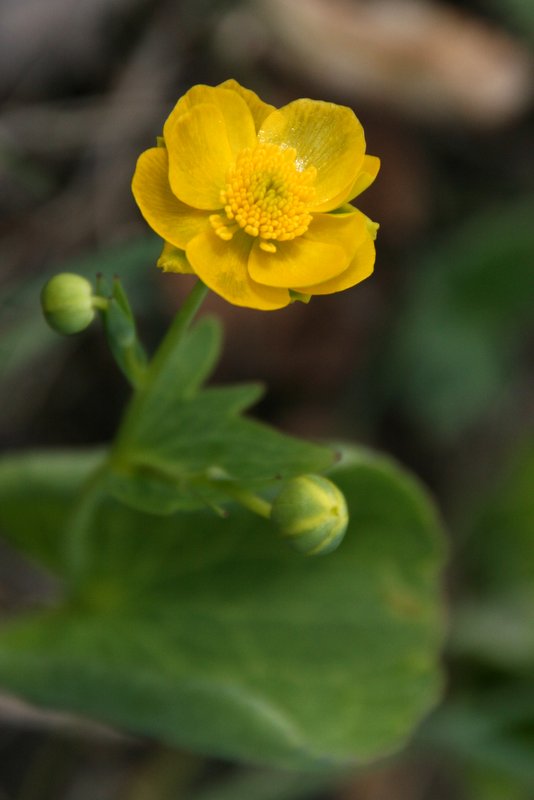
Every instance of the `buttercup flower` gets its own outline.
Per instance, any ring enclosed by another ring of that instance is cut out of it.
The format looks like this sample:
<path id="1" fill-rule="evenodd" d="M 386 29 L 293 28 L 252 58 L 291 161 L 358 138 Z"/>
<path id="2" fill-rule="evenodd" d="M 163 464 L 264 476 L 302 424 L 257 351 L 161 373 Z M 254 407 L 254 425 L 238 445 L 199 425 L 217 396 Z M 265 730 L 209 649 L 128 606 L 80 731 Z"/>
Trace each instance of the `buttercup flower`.
<path id="1" fill-rule="evenodd" d="M 378 226 L 349 203 L 373 182 L 379 169 L 379 158 L 365 154 L 364 129 L 351 109 L 326 102 L 301 99 L 276 109 L 232 79 L 217 86 L 195 85 L 180 99 L 166 121 L 159 145 L 140 154 L 132 184 L 134 196 L 146 221 L 165 242 L 158 266 L 165 271 L 196 274 L 207 286 L 233 304 L 264 310 L 283 308 L 294 299 L 337 292 L 357 284 L 372 273 L 375 258 L 374 239 Z"/>

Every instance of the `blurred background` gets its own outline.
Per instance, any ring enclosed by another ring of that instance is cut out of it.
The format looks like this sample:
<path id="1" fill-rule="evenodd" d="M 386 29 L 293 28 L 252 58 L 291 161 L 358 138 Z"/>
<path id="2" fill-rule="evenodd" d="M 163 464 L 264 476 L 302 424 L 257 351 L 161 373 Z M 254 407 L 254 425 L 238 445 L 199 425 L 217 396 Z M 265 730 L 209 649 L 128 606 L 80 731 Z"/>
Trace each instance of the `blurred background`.
<path id="1" fill-rule="evenodd" d="M 80 722 L 39 712 L 0 696 L 0 800 L 293 800 L 532 800 L 534 794 L 534 385 L 532 369 L 534 286 L 534 153 L 533 78 L 534 4 L 531 0 L 57 0 L 0 0 L 0 444 L 4 450 L 99 443 L 112 437 L 129 391 L 109 356 L 99 327 L 66 341 L 49 332 L 39 317 L 38 295 L 44 281 L 58 270 L 121 276 L 133 302 L 145 342 L 154 348 L 191 284 L 188 277 L 160 275 L 155 267 L 160 242 L 149 232 L 131 197 L 130 181 L 138 154 L 153 143 L 175 101 L 194 83 L 216 84 L 232 76 L 276 106 L 307 96 L 352 106 L 365 127 L 369 153 L 381 156 L 382 169 L 375 185 L 358 200 L 359 207 L 380 225 L 375 276 L 354 289 L 268 315 L 232 307 L 213 296 L 206 306 L 224 320 L 227 340 L 216 381 L 265 380 L 270 389 L 255 414 L 291 433 L 322 439 L 346 438 L 384 450 L 412 469 L 435 495 L 451 537 L 451 565 L 445 582 L 450 610 L 446 697 L 403 752 L 371 768 L 333 776 L 286 774 L 209 761 Z M 43 589 L 12 550 L 0 547 L 0 616 L 6 617 L 34 602 Z"/>

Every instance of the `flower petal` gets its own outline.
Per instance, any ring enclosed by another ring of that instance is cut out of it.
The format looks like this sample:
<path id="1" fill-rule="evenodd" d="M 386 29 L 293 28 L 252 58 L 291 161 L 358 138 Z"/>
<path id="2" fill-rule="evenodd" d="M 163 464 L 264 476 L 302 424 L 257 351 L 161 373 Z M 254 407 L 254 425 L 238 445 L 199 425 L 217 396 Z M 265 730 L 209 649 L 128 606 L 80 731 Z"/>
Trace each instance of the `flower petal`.
<path id="1" fill-rule="evenodd" d="M 362 166 L 350 193 L 349 200 L 352 200 L 368 188 L 375 180 L 379 171 L 381 162 L 377 156 L 365 155 Z"/>
<path id="2" fill-rule="evenodd" d="M 207 104 L 216 106 L 223 118 L 227 137 L 231 150 L 234 156 L 243 149 L 247 147 L 253 147 L 256 143 L 256 130 L 252 110 L 246 98 L 232 87 L 223 85 L 215 87 L 199 84 L 191 88 L 177 103 L 166 122 L 164 128 L 164 136 L 170 135 L 178 118 L 188 111 L 202 104 Z M 242 88 L 242 92 L 249 91 Z"/>
<path id="3" fill-rule="evenodd" d="M 252 114 L 257 132 L 264 121 L 272 112 L 276 110 L 275 107 L 261 100 L 256 93 L 242 86 L 234 79 L 229 79 L 218 85 L 222 88 L 226 88 L 238 93 L 246 102 Z"/>
<path id="4" fill-rule="evenodd" d="M 359 195 L 373 183 L 378 173 L 380 166 L 380 159 L 374 156 L 365 155 L 359 172 L 354 182 L 350 187 L 346 188 L 335 197 L 330 200 L 326 205 L 331 206 L 336 209 L 345 203 L 352 200 Z M 314 210 L 323 210 L 317 208 Z"/>
<path id="5" fill-rule="evenodd" d="M 241 231 L 237 232 L 230 241 L 224 241 L 211 230 L 196 236 L 189 244 L 186 251 L 188 259 L 199 278 L 215 292 L 232 304 L 263 310 L 272 310 L 284 307 L 290 303 L 289 291 L 258 284 L 250 278 L 247 268 L 252 239 Z"/>
<path id="6" fill-rule="evenodd" d="M 302 238 L 315 242 L 336 244 L 344 249 L 348 258 L 348 263 L 368 233 L 368 219 L 363 213 L 348 204 L 338 214 L 326 213 L 314 214 L 312 221 L 307 231 Z"/>
<path id="7" fill-rule="evenodd" d="M 264 122 L 258 134 L 259 141 L 274 143 L 283 148 L 296 148 L 298 168 L 303 170 L 313 165 L 317 170 L 315 204 L 310 210 L 328 211 L 336 206 L 330 201 L 352 186 L 359 172 L 365 152 L 365 140 L 362 126 L 351 109 L 331 103 L 302 99 L 293 102 L 270 114 Z"/>
<path id="8" fill-rule="evenodd" d="M 157 262 L 157 267 L 164 272 L 178 273 L 183 274 L 194 274 L 194 271 L 188 261 L 184 250 L 178 248 L 165 241 L 163 249 Z"/>
<path id="9" fill-rule="evenodd" d="M 203 230 L 209 225 L 208 216 L 205 212 L 194 209 L 178 200 L 171 191 L 168 178 L 168 152 L 165 148 L 155 147 L 143 152 L 138 160 L 132 183 L 132 191 L 143 216 L 150 226 L 156 233 L 176 247 L 184 248 L 189 240 Z"/>
<path id="10" fill-rule="evenodd" d="M 276 253 L 266 252 L 261 248 L 261 240 L 256 240 L 249 261 L 249 273 L 255 281 L 269 285 L 297 289 L 304 285 L 323 282 L 339 274 L 345 270 L 353 257 L 359 245 L 367 234 L 367 217 L 351 207 L 351 213 L 335 214 L 315 214 L 306 234 L 289 241 L 276 242 Z"/>
<path id="11" fill-rule="evenodd" d="M 300 237 L 293 240 L 277 243 L 276 253 L 266 252 L 260 247 L 260 240 L 255 241 L 249 260 L 249 272 L 252 279 L 268 286 L 296 289 L 309 284 L 322 282 L 342 272 L 348 265 L 350 257 L 340 245 L 315 241 Z"/>
<path id="12" fill-rule="evenodd" d="M 215 105 L 202 103 L 179 115 L 174 115 L 165 123 L 164 134 L 169 160 L 169 180 L 173 193 L 181 200 L 196 209 L 215 210 L 221 208 L 220 192 L 224 188 L 227 172 L 234 160 L 228 138 L 224 116 Z"/>
<path id="13" fill-rule="evenodd" d="M 299 288 L 302 293 L 313 295 L 324 295 L 342 291 L 355 285 L 371 275 L 374 269 L 375 255 L 375 248 L 373 240 L 369 234 L 368 236 L 361 244 L 348 267 L 339 275 L 325 282 L 318 284 Z"/>

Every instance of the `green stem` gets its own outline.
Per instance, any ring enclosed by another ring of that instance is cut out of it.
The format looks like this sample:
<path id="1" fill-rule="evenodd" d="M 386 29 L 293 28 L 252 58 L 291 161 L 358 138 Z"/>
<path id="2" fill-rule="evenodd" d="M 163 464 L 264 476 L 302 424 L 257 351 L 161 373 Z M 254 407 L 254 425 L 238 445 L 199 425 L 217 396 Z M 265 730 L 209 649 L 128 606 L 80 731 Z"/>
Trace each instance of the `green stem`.
<path id="1" fill-rule="evenodd" d="M 133 389 L 139 389 L 143 387 L 147 379 L 148 373 L 148 368 L 145 360 L 140 360 L 138 348 L 134 343 L 125 348 L 123 352 L 124 364 L 124 373 Z"/>
<path id="2" fill-rule="evenodd" d="M 258 515 L 267 519 L 271 517 L 272 504 L 267 501 L 263 498 L 247 490 L 235 485 L 225 484 L 218 484 L 218 486 L 223 492 L 240 505 Z"/>
<path id="3" fill-rule="evenodd" d="M 198 280 L 175 316 L 167 333 L 164 339 L 151 362 L 149 371 L 148 382 L 152 382 L 156 380 L 164 368 L 169 355 L 179 344 L 183 335 L 186 331 L 200 307 L 208 292 L 208 288 L 202 281 Z"/>
<path id="4" fill-rule="evenodd" d="M 91 305 L 92 303 L 93 308 L 98 309 L 103 311 L 107 310 L 109 303 L 109 299 L 105 297 L 98 295 L 94 295 L 91 300 Z"/>

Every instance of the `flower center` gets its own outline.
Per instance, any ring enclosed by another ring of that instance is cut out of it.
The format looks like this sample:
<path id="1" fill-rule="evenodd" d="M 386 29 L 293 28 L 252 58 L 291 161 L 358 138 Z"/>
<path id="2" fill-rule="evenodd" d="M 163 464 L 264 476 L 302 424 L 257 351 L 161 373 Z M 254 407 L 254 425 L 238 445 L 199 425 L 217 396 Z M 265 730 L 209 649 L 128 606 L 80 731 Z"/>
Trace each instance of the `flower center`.
<path id="1" fill-rule="evenodd" d="M 222 239 L 230 240 L 238 227 L 251 236 L 261 238 L 260 247 L 271 252 L 276 251 L 276 246 L 271 242 L 289 240 L 301 235 L 307 230 L 312 218 L 308 209 L 315 196 L 314 182 L 316 175 L 315 166 L 299 170 L 294 148 L 283 149 L 273 144 L 259 144 L 254 148 L 246 148 L 238 154 L 235 164 L 228 173 L 226 187 L 221 193 L 221 201 L 224 207 L 226 218 L 221 214 L 211 215 L 210 220 L 216 232 Z"/>

